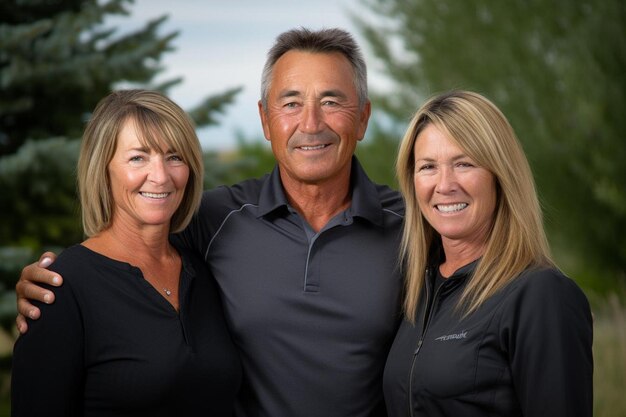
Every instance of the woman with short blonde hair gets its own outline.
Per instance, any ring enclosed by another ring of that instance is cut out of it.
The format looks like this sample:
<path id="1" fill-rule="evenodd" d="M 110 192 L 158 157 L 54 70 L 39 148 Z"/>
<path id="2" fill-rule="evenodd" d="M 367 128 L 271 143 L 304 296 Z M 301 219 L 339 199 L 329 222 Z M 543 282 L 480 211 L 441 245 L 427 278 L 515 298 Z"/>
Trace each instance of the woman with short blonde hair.
<path id="1" fill-rule="evenodd" d="M 88 236 L 95 235 L 110 225 L 113 209 L 110 192 L 110 183 L 107 168 L 116 148 L 118 135 L 127 120 L 132 120 L 143 144 L 148 148 L 156 148 L 161 140 L 171 149 L 176 149 L 189 166 L 190 177 L 187 184 L 183 200 L 171 221 L 171 233 L 182 231 L 198 209 L 203 189 L 203 177 L 204 173 L 202 154 L 194 128 L 194 124 L 186 113 L 163 95 L 155 91 L 145 90 L 119 90 L 112 93 L 95 108 L 94 115 L 86 127 L 83 137 L 77 171 L 77 177 L 84 232 Z"/>
<path id="2" fill-rule="evenodd" d="M 228 331 L 217 285 L 204 262 L 189 250 L 173 247 L 169 240 L 170 233 L 184 228 L 198 208 L 202 189 L 203 169 L 201 149 L 192 121 L 178 105 L 158 92 L 146 90 L 120 90 L 111 93 L 100 101 L 85 129 L 78 164 L 78 181 L 86 240 L 64 250 L 49 269 L 64 276 L 63 285 L 57 289 L 54 305 L 38 304 L 45 317 L 29 324 L 29 331 L 18 338 L 15 344 L 12 367 L 12 415 L 16 417 L 105 415 L 116 416 L 232 416 L 241 380 L 241 366 L 238 353 Z"/>

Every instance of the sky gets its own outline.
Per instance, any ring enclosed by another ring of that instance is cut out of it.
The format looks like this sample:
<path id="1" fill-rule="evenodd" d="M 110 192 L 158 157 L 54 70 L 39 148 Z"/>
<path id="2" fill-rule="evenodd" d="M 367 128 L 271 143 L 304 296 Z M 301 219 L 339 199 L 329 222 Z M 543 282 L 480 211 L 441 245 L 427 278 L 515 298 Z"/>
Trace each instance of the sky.
<path id="1" fill-rule="evenodd" d="M 131 16 L 111 19 L 105 23 L 120 28 L 120 32 L 141 27 L 149 20 L 166 14 L 170 16 L 162 26 L 162 34 L 179 30 L 179 36 L 172 41 L 177 50 L 164 54 L 161 64 L 166 69 L 155 81 L 161 81 L 179 76 L 183 77 L 183 82 L 169 91 L 170 97 L 185 109 L 190 109 L 207 97 L 237 86 L 243 87 L 234 104 L 228 107 L 225 115 L 220 116 L 220 126 L 199 129 L 198 134 L 203 147 L 208 150 L 226 150 L 234 147 L 236 132 L 241 132 L 245 138 L 263 138 L 257 108 L 260 85 L 260 77 L 267 51 L 272 45 L 277 35 L 286 30 L 299 27 L 314 29 L 340 27 L 352 33 L 362 48 L 367 62 L 368 55 L 363 41 L 351 20 L 350 14 L 363 9 L 358 0 L 318 0 L 314 2 L 287 0 L 260 1 L 256 0 L 235 0 L 229 1 L 207 0 L 137 0 L 130 6 Z M 370 89 L 372 85 L 372 73 L 370 69 Z"/>

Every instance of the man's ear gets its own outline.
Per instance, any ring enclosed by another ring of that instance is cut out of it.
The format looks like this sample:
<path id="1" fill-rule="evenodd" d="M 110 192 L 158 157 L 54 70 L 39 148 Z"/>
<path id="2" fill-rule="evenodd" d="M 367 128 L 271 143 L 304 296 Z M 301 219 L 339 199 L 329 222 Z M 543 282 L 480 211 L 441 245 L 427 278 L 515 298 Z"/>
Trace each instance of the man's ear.
<path id="1" fill-rule="evenodd" d="M 266 109 L 264 108 L 261 100 L 259 100 L 258 103 L 258 109 L 264 135 L 266 140 L 269 141 L 271 140 L 270 135 L 269 125 L 269 121 L 267 115 Z"/>
<path id="2" fill-rule="evenodd" d="M 367 100 L 360 112 L 359 119 L 360 117 L 359 124 L 359 128 L 357 138 L 360 142 L 364 137 L 367 129 L 369 119 L 371 115 L 371 101 Z"/>

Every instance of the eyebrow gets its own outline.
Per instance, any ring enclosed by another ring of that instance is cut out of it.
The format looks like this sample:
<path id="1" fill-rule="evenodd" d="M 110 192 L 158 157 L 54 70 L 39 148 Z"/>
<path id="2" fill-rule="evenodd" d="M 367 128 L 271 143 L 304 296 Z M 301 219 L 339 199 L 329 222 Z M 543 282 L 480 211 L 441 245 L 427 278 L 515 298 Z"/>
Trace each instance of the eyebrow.
<path id="1" fill-rule="evenodd" d="M 327 90 L 322 92 L 321 97 L 332 97 L 344 99 L 347 98 L 346 94 L 339 90 Z"/>
<path id="2" fill-rule="evenodd" d="M 125 150 L 125 152 L 137 152 L 150 153 L 151 149 L 153 148 L 145 147 L 135 147 Z M 162 153 L 165 154 L 178 153 L 175 149 L 169 148 L 168 148 L 166 152 Z M 160 153 L 161 149 L 153 149 L 158 153 Z"/>
<path id="3" fill-rule="evenodd" d="M 343 99 L 347 98 L 346 94 L 339 90 L 334 90 L 326 90 L 321 93 L 317 98 L 329 97 L 333 97 Z M 301 91 L 295 90 L 285 90 L 280 93 L 278 97 L 280 99 L 288 98 L 293 97 L 299 97 L 303 95 Z"/>
<path id="4" fill-rule="evenodd" d="M 299 91 L 295 90 L 285 90 L 280 93 L 278 98 L 281 99 L 291 97 L 296 97 L 301 95 L 301 93 Z"/>
<path id="5" fill-rule="evenodd" d="M 464 154 L 459 154 L 451 158 L 451 160 L 454 162 L 464 158 L 468 158 L 471 159 L 468 155 Z M 422 158 L 418 158 L 414 160 L 417 161 L 421 161 L 432 162 L 436 162 L 436 159 L 435 159 L 428 157 L 424 157 Z"/>
<path id="6" fill-rule="evenodd" d="M 134 147 L 126 149 L 125 151 L 128 152 L 149 152 L 150 149 L 144 146 L 140 146 L 142 147 Z"/>

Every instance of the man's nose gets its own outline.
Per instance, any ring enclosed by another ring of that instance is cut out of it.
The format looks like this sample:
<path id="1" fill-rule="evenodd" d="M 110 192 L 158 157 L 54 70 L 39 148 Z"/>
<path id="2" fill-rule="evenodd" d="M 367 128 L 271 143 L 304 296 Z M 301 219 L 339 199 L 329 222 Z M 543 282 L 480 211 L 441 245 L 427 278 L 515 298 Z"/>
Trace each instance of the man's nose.
<path id="1" fill-rule="evenodd" d="M 311 103 L 305 103 L 302 113 L 302 118 L 300 124 L 300 130 L 305 133 L 317 133 L 322 130 L 323 122 L 323 115 L 321 110 L 317 104 Z"/>

